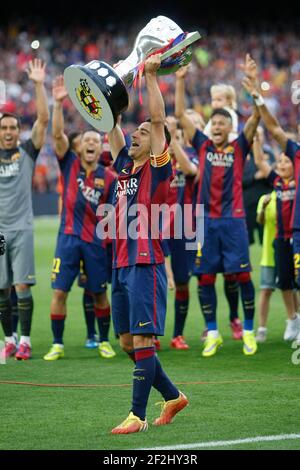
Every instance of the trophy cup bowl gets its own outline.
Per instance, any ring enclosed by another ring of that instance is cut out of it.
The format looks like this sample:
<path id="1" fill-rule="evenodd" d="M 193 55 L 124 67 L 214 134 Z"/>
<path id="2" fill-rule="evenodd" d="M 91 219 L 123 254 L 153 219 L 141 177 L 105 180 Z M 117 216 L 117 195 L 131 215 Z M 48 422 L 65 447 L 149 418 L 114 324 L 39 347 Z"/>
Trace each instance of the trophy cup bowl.
<path id="1" fill-rule="evenodd" d="M 93 127 L 102 132 L 109 132 L 114 128 L 118 115 L 127 109 L 129 102 L 128 92 L 142 70 L 145 61 L 151 54 L 161 53 L 161 65 L 158 71 L 159 75 L 175 72 L 180 67 L 189 63 L 192 57 L 190 45 L 201 37 L 198 32 L 186 33 L 175 23 L 167 17 L 159 16 L 154 18 L 141 30 L 136 39 L 133 50 L 127 58 L 119 63 L 114 68 L 102 60 L 94 60 L 85 65 L 71 65 L 64 70 L 64 81 L 71 100 L 84 119 Z"/>

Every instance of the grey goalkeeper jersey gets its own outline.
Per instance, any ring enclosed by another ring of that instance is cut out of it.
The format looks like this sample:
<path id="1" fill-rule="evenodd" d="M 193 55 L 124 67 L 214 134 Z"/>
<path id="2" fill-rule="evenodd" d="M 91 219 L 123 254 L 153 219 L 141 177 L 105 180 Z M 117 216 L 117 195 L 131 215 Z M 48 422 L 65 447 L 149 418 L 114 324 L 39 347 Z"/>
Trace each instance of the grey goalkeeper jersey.
<path id="1" fill-rule="evenodd" d="M 17 148 L 9 150 L 0 149 L 0 231 L 13 231 L 33 229 L 32 191 L 32 179 L 35 162 L 40 150 L 34 148 L 31 138 Z"/>

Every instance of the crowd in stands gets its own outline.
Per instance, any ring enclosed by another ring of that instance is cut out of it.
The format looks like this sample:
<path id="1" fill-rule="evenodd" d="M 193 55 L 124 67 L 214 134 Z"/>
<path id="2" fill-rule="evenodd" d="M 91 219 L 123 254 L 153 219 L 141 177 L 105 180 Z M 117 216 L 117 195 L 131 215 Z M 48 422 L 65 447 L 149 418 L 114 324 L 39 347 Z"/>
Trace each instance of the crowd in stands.
<path id="1" fill-rule="evenodd" d="M 219 82 L 227 83 L 233 85 L 237 91 L 238 105 L 241 121 L 250 114 L 250 99 L 242 88 L 241 83 L 242 72 L 240 65 L 244 59 L 246 52 L 250 53 L 259 65 L 261 77 L 269 89 L 263 92 L 270 110 L 275 113 L 284 129 L 296 133 L 299 120 L 299 107 L 292 100 L 292 84 L 299 80 L 300 85 L 300 59 L 299 36 L 296 32 L 251 32 L 246 34 L 241 30 L 206 33 L 199 28 L 203 38 L 193 48 L 193 59 L 187 79 L 187 106 L 192 107 L 201 112 L 206 121 L 211 114 L 210 99 L 210 87 Z M 29 60 L 36 56 L 47 62 L 47 86 L 51 106 L 51 84 L 54 77 L 63 73 L 64 69 L 71 64 L 85 64 L 94 59 L 100 59 L 112 64 L 126 58 L 132 50 L 136 36 L 144 25 L 135 25 L 125 31 L 121 29 L 112 31 L 108 24 L 105 30 L 102 25 L 92 28 L 79 27 L 63 30 L 57 29 L 38 31 L 33 28 L 25 30 L 12 24 L 0 30 L 0 80 L 5 83 L 6 101 L 0 105 L 0 111 L 12 112 L 22 115 L 23 137 L 26 138 L 35 116 L 34 91 L 32 84 L 27 78 L 26 69 Z M 58 168 L 49 136 L 48 144 L 44 146 L 37 163 L 33 184 L 36 191 L 42 192 L 53 191 L 56 187 Z M 124 116 L 123 125 L 128 132 L 132 131 L 137 123 L 144 119 L 139 103 L 137 90 L 132 90 L 130 107 Z M 163 92 L 167 114 L 174 114 L 174 76 L 168 75 L 160 78 L 160 85 Z M 85 123 L 74 109 L 71 101 L 66 100 L 64 106 L 67 133 L 85 128 Z M 39 40 L 39 48 L 34 50 L 31 46 L 32 42 Z M 273 144 L 271 140 L 267 143 Z"/>

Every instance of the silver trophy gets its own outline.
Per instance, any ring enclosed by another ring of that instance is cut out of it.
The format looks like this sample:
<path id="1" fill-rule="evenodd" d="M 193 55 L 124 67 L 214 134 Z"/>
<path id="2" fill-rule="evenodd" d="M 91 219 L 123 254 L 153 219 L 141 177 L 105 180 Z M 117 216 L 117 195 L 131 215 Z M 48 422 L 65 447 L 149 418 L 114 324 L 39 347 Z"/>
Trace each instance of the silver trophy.
<path id="1" fill-rule="evenodd" d="M 158 71 L 159 75 L 175 72 L 180 67 L 189 63 L 192 57 L 190 45 L 201 37 L 199 32 L 186 33 L 172 20 L 164 16 L 155 17 L 141 30 L 136 39 L 133 50 L 129 56 L 114 67 L 100 60 L 94 60 L 84 66 L 78 65 L 71 65 L 64 70 L 64 81 L 71 100 L 76 108 L 87 122 L 99 131 L 108 132 L 114 128 L 118 115 L 127 109 L 129 101 L 128 92 L 132 86 L 142 74 L 145 60 L 151 55 L 157 53 L 161 53 L 161 65 Z"/>

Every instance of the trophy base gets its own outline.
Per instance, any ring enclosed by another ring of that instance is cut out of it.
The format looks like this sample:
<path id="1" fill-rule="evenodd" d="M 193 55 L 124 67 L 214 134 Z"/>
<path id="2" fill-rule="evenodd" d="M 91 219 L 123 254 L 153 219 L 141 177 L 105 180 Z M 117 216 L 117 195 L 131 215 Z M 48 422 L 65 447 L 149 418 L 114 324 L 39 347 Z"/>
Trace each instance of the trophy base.
<path id="1" fill-rule="evenodd" d="M 64 72 L 64 81 L 71 100 L 84 119 L 92 126 L 99 131 L 106 132 L 110 132 L 116 125 L 117 116 L 127 109 L 129 100 L 126 88 L 122 80 L 112 67 L 104 62 L 95 60 L 84 66 L 76 65 L 72 65 L 66 68 Z"/>

